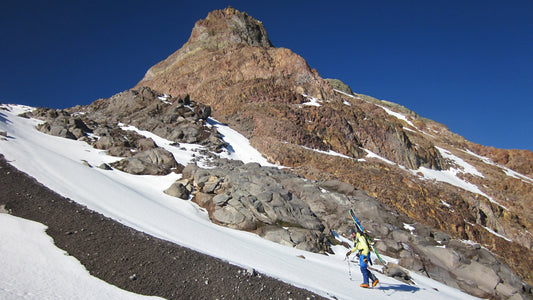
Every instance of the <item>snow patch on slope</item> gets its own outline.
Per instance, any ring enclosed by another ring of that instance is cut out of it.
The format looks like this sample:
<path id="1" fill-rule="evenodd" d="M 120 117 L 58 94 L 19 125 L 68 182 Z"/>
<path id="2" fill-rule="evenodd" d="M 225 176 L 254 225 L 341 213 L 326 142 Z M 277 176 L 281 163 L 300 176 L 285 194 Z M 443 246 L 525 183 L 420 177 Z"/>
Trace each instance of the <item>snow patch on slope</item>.
<path id="1" fill-rule="evenodd" d="M 533 178 L 528 177 L 504 166 L 498 164 L 494 162 L 489 158 L 482 156 L 479 155 L 469 150 L 462 150 L 462 151 L 475 157 L 487 164 L 495 166 L 501 169 L 509 176 L 514 178 L 519 179 L 526 183 L 533 184 Z"/>
<path id="2" fill-rule="evenodd" d="M 379 105 L 375 105 L 385 110 L 389 115 L 393 116 L 398 119 L 401 120 L 405 121 L 408 124 L 414 128 L 416 128 L 416 126 L 404 115 L 393 111 L 383 106 Z"/>
<path id="3" fill-rule="evenodd" d="M 0 212 L 0 265 L 3 269 L 0 273 L 0 298 L 7 299 L 85 299 L 89 298 L 98 299 L 163 299 L 156 297 L 147 297 L 123 290 L 91 275 L 79 261 L 54 245 L 53 239 L 45 233 L 46 227 L 42 224 L 6 214 Z"/>
<path id="4" fill-rule="evenodd" d="M 321 103 L 322 101 L 314 97 L 311 97 L 307 95 L 304 94 L 302 95 L 308 99 L 308 102 L 303 103 L 302 105 L 310 106 L 314 106 L 319 107 L 323 105 Z"/>
<path id="5" fill-rule="evenodd" d="M 457 168 L 457 172 L 465 173 L 484 178 L 483 174 L 479 172 L 476 168 L 457 156 L 452 154 L 451 152 L 447 150 L 437 146 L 435 146 L 439 151 L 444 158 L 450 160 L 448 161 L 452 161 Z"/>
<path id="6" fill-rule="evenodd" d="M 496 204 L 509 212 L 509 209 L 498 202 L 488 195 L 481 191 L 479 187 L 465 180 L 458 176 L 460 174 L 470 174 L 475 176 L 484 177 L 477 169 L 460 158 L 454 155 L 449 151 L 440 147 L 436 147 L 440 152 L 443 157 L 453 162 L 455 166 L 447 170 L 433 170 L 425 167 L 421 167 L 417 170 L 410 171 L 417 176 L 418 173 L 423 174 L 424 178 L 447 183 L 468 191 L 485 197 L 490 201 Z"/>

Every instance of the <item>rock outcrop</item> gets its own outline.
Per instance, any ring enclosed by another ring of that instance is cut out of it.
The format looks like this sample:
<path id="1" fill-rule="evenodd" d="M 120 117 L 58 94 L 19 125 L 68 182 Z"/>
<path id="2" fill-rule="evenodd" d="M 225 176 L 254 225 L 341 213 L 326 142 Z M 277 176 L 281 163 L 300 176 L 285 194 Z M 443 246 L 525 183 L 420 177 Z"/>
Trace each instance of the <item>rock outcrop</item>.
<path id="1" fill-rule="evenodd" d="M 203 145 L 216 152 L 222 149 L 225 145 L 217 131 L 207 126 L 206 122 L 211 113 L 211 107 L 190 100 L 189 95 L 179 95 L 175 97 L 171 97 L 148 88 L 142 88 L 128 90 L 113 96 L 108 99 L 100 99 L 87 106 L 77 106 L 69 109 L 69 113 L 78 114 L 82 113 L 96 123 L 111 124 L 121 123 L 133 126 L 139 129 L 148 131 L 177 143 L 194 143 Z"/>
<path id="2" fill-rule="evenodd" d="M 455 239 L 444 233 L 420 224 L 385 207 L 364 192 L 338 180 L 312 181 L 282 169 L 261 166 L 256 163 L 245 164 L 241 162 L 224 159 L 214 159 L 207 168 L 201 168 L 191 163 L 183 171 L 183 177 L 168 189 L 182 191 L 186 194 L 178 198 L 188 199 L 190 193 L 192 200 L 207 210 L 212 221 L 228 227 L 255 232 L 264 238 L 287 246 L 315 252 L 328 252 L 331 244 L 338 243 L 329 232 L 333 229 L 346 233 L 350 226 L 343 221 L 349 207 L 355 209 L 361 217 L 361 221 L 377 240 L 375 247 L 383 254 L 399 258 L 399 265 L 390 264 L 384 268 L 384 274 L 413 285 L 412 278 L 404 268 L 418 272 L 479 297 L 490 298 L 507 298 L 513 296 L 517 298 L 530 294 L 530 288 L 493 254 L 478 244 Z"/>
<path id="3" fill-rule="evenodd" d="M 103 167 L 108 168 L 113 167 L 126 172 L 137 175 L 163 175 L 172 172 L 181 172 L 184 166 L 178 164 L 171 153 L 160 147 L 150 138 L 146 138 L 127 126 L 133 126 L 137 129 L 149 131 L 177 143 L 194 143 L 202 145 L 211 151 L 218 152 L 226 145 L 217 131 L 205 123 L 211 112 L 210 107 L 192 102 L 187 94 L 183 97 L 173 98 L 156 92 L 148 88 L 144 88 L 137 90 L 127 90 L 108 99 L 100 99 L 88 106 L 78 106 L 65 110 L 59 110 L 44 108 L 37 109 L 30 113 L 24 113 L 25 117 L 33 117 L 45 121 L 36 127 L 42 132 L 66 138 L 85 141 L 98 149 L 106 150 L 109 155 L 120 157 L 124 159 Z"/>
<path id="4" fill-rule="evenodd" d="M 211 219 L 215 222 L 232 228 L 257 232 L 260 236 L 278 243 L 309 251 L 318 252 L 328 251 L 329 245 L 325 237 L 324 226 L 321 221 L 312 211 L 308 204 L 283 186 L 283 180 L 295 176 L 280 169 L 271 167 L 262 167 L 256 163 L 245 164 L 236 161 L 218 160 L 215 164 L 217 168 L 203 169 L 190 164 L 183 173 L 185 178 L 194 186 L 193 200 L 208 210 Z"/>
<path id="5" fill-rule="evenodd" d="M 354 93 L 349 86 L 342 82 L 341 80 L 337 79 L 326 79 L 326 81 L 330 84 L 333 89 L 343 92 L 350 95 L 353 95 Z"/>

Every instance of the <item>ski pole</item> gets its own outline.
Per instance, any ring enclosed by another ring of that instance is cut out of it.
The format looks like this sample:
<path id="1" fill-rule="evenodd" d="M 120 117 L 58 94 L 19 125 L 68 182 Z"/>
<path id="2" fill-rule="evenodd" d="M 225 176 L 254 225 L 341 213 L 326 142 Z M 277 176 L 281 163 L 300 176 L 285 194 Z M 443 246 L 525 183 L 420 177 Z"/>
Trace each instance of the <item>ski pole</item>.
<path id="1" fill-rule="evenodd" d="M 352 277 L 350 263 L 349 259 L 350 258 L 346 259 L 348 266 L 349 275 L 350 281 L 352 281 Z"/>

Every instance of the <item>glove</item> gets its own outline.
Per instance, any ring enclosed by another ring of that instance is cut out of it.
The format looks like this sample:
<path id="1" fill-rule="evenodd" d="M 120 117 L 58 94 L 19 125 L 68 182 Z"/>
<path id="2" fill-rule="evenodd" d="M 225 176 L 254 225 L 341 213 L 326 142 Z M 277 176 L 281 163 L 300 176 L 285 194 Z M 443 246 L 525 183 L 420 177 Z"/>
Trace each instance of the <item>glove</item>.
<path id="1" fill-rule="evenodd" d="M 348 251 L 346 254 L 346 258 L 348 258 L 351 253 L 351 251 Z"/>

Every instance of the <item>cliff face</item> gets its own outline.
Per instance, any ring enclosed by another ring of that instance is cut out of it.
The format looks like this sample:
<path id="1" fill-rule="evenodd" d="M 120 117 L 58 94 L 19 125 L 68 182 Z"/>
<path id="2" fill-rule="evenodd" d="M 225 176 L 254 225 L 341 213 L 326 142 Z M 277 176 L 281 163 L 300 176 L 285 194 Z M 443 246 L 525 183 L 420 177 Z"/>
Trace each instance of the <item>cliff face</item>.
<path id="1" fill-rule="evenodd" d="M 189 40 L 183 47 L 150 69 L 136 87 L 145 86 L 176 97 L 187 94 L 195 101 L 211 107 L 215 118 L 230 125 L 249 138 L 252 144 L 270 160 L 291 167 L 296 172 L 308 178 L 317 180 L 338 179 L 366 192 L 388 206 L 418 221 L 462 239 L 476 241 L 500 256 L 524 279 L 533 284 L 533 261 L 524 258 L 531 257 L 533 244 L 533 152 L 496 149 L 474 144 L 451 132 L 443 125 L 423 118 L 398 105 L 363 95 L 351 94 L 348 89 L 334 89 L 301 57 L 287 49 L 273 47 L 262 23 L 232 8 L 211 12 L 207 18 L 196 23 Z M 328 150 L 342 155 L 329 155 Z"/>

